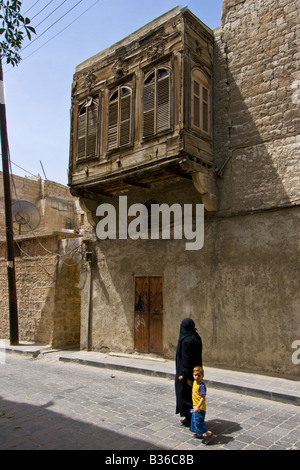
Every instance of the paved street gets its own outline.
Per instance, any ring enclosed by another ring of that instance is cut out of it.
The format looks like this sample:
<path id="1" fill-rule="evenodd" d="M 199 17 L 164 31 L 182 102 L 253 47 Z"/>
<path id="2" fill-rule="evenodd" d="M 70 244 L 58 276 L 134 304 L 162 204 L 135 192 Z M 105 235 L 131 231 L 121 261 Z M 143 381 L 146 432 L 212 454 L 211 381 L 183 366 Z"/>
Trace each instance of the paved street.
<path id="1" fill-rule="evenodd" d="M 193 450 L 242 449 L 266 449 L 277 450 L 300 449 L 300 407 L 213 389 L 208 390 L 207 407 L 207 425 L 217 435 L 211 445 L 205 446 L 201 441 L 194 439 L 191 432 L 180 425 L 179 417 L 174 414 L 175 402 L 173 381 L 168 379 L 97 368 L 77 364 L 60 362 L 52 358 L 31 358 L 7 354 L 5 364 L 0 364 L 0 449 L 58 449 L 153 450 L 195 451 Z"/>

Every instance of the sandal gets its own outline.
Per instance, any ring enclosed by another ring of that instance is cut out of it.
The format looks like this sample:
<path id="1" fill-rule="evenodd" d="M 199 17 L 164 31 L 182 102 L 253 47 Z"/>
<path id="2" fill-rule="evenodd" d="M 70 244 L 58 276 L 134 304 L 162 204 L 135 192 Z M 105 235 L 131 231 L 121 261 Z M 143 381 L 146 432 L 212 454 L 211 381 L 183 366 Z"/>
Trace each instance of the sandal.
<path id="1" fill-rule="evenodd" d="M 204 442 L 205 445 L 208 445 L 210 442 L 215 436 L 212 432 L 211 435 L 206 438 Z"/>

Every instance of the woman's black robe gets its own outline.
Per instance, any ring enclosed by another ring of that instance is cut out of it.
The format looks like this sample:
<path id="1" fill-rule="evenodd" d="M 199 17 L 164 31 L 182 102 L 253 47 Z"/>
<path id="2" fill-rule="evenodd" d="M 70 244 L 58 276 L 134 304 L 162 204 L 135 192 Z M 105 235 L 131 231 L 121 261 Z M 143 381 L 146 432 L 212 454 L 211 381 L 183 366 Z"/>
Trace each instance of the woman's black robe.
<path id="1" fill-rule="evenodd" d="M 180 328 L 180 332 L 176 354 L 176 371 L 175 382 L 176 404 L 176 414 L 180 413 L 180 415 L 186 418 L 189 423 L 191 417 L 190 410 L 192 407 L 192 386 L 188 383 L 188 379 L 192 384 L 193 378 L 193 368 L 196 366 L 202 366 L 202 342 L 200 337 L 196 331 L 195 324 L 192 319 L 186 319 L 182 321 Z M 179 380 L 179 376 L 183 376 L 183 380 Z"/>

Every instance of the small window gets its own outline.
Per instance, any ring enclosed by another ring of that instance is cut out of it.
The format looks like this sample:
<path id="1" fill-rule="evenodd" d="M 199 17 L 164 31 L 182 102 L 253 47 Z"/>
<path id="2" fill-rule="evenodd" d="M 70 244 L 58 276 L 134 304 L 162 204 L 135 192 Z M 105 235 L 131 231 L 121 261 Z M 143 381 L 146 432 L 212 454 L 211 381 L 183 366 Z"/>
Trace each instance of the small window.
<path id="1" fill-rule="evenodd" d="M 120 86 L 110 95 L 109 102 L 108 132 L 108 150 L 111 150 L 131 144 L 132 138 L 132 89 L 127 86 Z"/>
<path id="2" fill-rule="evenodd" d="M 86 101 L 80 106 L 78 114 L 78 125 L 77 132 L 78 136 L 77 145 L 77 153 L 78 159 L 93 157 L 97 155 L 98 127 L 98 99 L 88 97 Z"/>
<path id="3" fill-rule="evenodd" d="M 170 98 L 171 78 L 171 73 L 169 68 L 165 67 L 158 67 L 147 76 L 144 82 L 143 111 L 143 136 L 148 137 L 153 136 L 159 133 L 170 129 L 171 125 L 171 102 Z"/>
<path id="4" fill-rule="evenodd" d="M 192 73 L 192 127 L 196 128 L 210 135 L 210 87 L 208 78 L 202 71 L 198 69 L 194 69 Z"/>

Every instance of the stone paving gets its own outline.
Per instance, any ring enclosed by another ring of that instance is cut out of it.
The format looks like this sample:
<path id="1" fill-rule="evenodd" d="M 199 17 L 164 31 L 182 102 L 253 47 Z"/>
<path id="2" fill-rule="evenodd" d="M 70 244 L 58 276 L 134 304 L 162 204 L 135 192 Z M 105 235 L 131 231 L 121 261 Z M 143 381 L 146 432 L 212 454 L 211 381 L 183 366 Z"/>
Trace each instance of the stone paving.
<path id="1" fill-rule="evenodd" d="M 223 449 L 228 450 L 300 450 L 300 407 L 230 392 L 209 388 L 207 403 L 207 425 L 217 436 L 209 446 L 205 446 L 201 441 L 194 439 L 191 432 L 180 424 L 179 416 L 174 414 L 175 407 L 174 386 L 173 380 L 126 372 L 119 370 L 97 368 L 85 365 L 61 362 L 52 356 L 33 358 L 6 354 L 5 364 L 0 364 L 0 449 L 40 449 L 91 450 L 96 449 L 109 451 L 134 450 L 162 451 L 166 450 L 176 452 Z"/>

